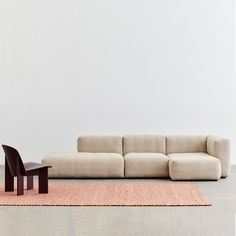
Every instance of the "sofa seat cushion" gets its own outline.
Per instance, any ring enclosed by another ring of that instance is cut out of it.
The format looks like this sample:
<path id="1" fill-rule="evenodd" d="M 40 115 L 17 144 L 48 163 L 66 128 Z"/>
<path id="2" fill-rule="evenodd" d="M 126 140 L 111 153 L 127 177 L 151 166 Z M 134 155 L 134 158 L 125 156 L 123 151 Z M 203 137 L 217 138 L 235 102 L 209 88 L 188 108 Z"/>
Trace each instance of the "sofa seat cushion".
<path id="1" fill-rule="evenodd" d="M 42 163 L 44 163 L 53 166 L 49 170 L 49 177 L 54 178 L 124 178 L 124 161 L 123 156 L 117 153 L 92 153 L 76 152 L 74 153 L 49 153 L 46 157 L 42 159 Z"/>
<path id="2" fill-rule="evenodd" d="M 174 153 L 167 156 L 170 158 L 169 165 L 169 174 L 172 180 L 216 180 L 220 179 L 221 173 L 221 167 L 219 159 L 205 153 Z"/>
<path id="3" fill-rule="evenodd" d="M 168 162 L 169 160 L 167 156 L 161 153 L 129 153 L 124 156 L 125 164 L 125 177 L 131 177 L 129 178 L 135 177 L 139 177 L 141 178 L 146 177 L 153 178 L 160 177 L 169 177 L 168 170 Z"/>

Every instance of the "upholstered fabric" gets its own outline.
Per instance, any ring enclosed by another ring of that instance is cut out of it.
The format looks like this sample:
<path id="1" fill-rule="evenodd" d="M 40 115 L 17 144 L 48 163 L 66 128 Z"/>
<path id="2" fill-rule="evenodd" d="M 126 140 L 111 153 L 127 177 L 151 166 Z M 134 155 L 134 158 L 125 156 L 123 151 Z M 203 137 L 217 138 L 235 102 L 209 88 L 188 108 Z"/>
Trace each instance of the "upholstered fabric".
<path id="1" fill-rule="evenodd" d="M 168 170 L 168 162 L 169 160 L 167 156 L 161 153 L 129 153 L 124 156 L 125 164 L 125 177 L 137 177 L 141 178 L 150 177 L 169 177 Z"/>
<path id="2" fill-rule="evenodd" d="M 52 166 L 52 168 L 49 168 L 49 177 L 58 178 L 124 178 L 124 160 L 122 155 L 115 153 L 90 153 L 77 152 L 73 153 L 52 153 L 47 155 L 41 162 Z"/>
<path id="3" fill-rule="evenodd" d="M 120 136 L 113 136 L 109 135 L 105 136 L 101 135 L 85 135 L 87 136 L 82 136 L 78 138 L 77 144 L 77 148 L 78 152 L 83 152 L 102 153 L 117 153 L 122 154 L 122 137 Z"/>
<path id="4" fill-rule="evenodd" d="M 187 153 L 202 152 L 206 152 L 206 141 L 207 137 L 202 135 L 171 135 L 167 136 L 167 154 L 172 153 Z"/>
<path id="5" fill-rule="evenodd" d="M 221 174 L 221 167 L 219 159 L 216 158 L 205 153 L 177 153 L 173 154 L 169 154 L 168 157 L 170 158 L 169 165 L 169 174 L 172 180 L 217 180 L 220 178 Z"/>
<path id="6" fill-rule="evenodd" d="M 223 177 L 227 177 L 230 173 L 230 142 L 229 140 L 222 137 L 216 136 L 208 136 L 207 141 L 207 153 L 219 159 L 221 163 L 221 176 Z"/>
<path id="7" fill-rule="evenodd" d="M 125 177 L 130 178 L 161 178 L 170 177 L 174 180 L 196 180 L 200 179 L 213 180 L 228 176 L 230 172 L 230 144 L 229 140 L 224 138 L 215 136 L 193 135 L 170 135 L 166 136 L 158 135 L 126 135 L 123 137 L 115 135 L 86 135 L 78 138 L 77 143 L 77 148 L 78 152 L 70 153 L 52 153 L 46 156 L 41 162 L 53 166 L 49 170 L 49 177 L 62 178 L 121 178 Z"/>
<path id="8" fill-rule="evenodd" d="M 166 139 L 164 136 L 158 135 L 127 135 L 123 137 L 123 149 L 124 155 L 132 152 L 139 153 L 137 152 L 146 153 L 150 152 L 153 153 L 161 153 L 166 154 Z"/>

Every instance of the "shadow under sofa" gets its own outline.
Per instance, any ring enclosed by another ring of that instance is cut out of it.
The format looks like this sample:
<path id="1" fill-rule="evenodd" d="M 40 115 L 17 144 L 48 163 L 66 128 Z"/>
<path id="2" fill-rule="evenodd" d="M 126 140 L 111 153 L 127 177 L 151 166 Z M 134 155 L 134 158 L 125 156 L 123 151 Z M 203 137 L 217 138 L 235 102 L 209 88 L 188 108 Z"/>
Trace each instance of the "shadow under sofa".
<path id="1" fill-rule="evenodd" d="M 42 163 L 53 166 L 49 171 L 49 178 L 170 178 L 173 180 L 217 180 L 223 177 L 227 177 L 230 172 L 230 144 L 229 140 L 219 136 L 193 135 L 127 135 L 123 136 L 109 135 L 86 135 L 78 138 L 77 143 L 77 152 L 66 152 L 50 153 L 42 159 Z"/>

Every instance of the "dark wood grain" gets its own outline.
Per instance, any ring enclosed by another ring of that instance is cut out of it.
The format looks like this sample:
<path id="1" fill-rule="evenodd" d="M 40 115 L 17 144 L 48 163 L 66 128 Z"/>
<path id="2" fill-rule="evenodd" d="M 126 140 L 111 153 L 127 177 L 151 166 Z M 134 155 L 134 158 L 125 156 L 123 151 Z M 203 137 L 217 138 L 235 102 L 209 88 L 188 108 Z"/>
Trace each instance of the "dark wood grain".
<path id="1" fill-rule="evenodd" d="M 31 162 L 23 163 L 19 153 L 15 148 L 6 145 L 2 145 L 3 148 L 5 153 L 5 190 L 6 192 L 10 191 L 14 191 L 14 176 L 18 177 L 17 178 L 17 195 L 23 195 L 24 193 L 24 176 L 27 176 L 27 190 L 33 189 L 33 176 L 38 174 L 39 178 L 39 193 L 48 193 L 48 168 L 52 167 L 44 164 L 43 164 Z"/>

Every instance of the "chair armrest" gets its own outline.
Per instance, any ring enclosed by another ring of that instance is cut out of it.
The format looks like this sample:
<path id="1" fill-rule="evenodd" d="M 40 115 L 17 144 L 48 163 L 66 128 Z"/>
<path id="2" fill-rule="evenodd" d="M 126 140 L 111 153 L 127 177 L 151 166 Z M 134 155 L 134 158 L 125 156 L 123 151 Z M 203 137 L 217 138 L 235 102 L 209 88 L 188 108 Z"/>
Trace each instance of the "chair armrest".
<path id="1" fill-rule="evenodd" d="M 207 153 L 219 159 L 221 163 L 221 177 L 227 177 L 230 173 L 230 143 L 229 139 L 224 138 L 219 136 L 208 136 L 207 141 Z"/>

